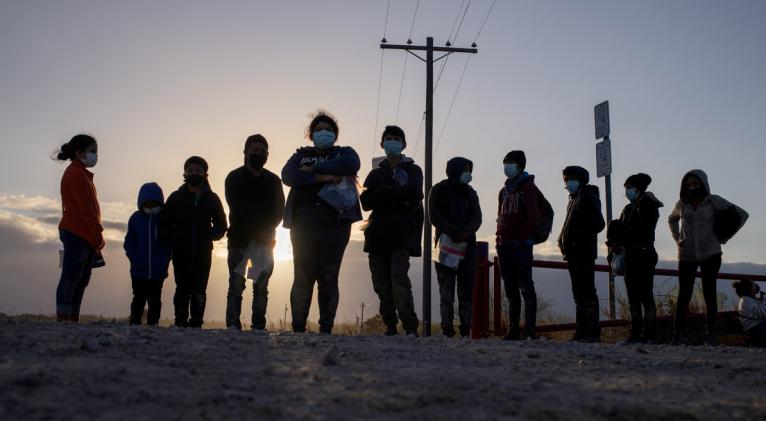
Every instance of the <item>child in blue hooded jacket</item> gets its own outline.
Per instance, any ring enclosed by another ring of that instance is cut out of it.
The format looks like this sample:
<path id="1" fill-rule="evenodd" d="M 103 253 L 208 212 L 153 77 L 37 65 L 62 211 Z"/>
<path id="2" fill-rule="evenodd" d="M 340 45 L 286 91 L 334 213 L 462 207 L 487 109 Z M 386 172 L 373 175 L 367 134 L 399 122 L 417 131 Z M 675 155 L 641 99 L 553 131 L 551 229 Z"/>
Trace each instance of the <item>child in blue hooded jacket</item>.
<path id="1" fill-rule="evenodd" d="M 168 275 L 168 270 L 171 254 L 171 249 L 163 232 L 160 215 L 164 202 L 163 192 L 158 184 L 151 182 L 143 185 L 140 189 L 137 203 L 138 209 L 130 218 L 124 244 L 124 248 L 131 265 L 130 271 L 132 280 L 133 297 L 130 312 L 129 324 L 141 324 L 144 309 L 148 302 L 147 325 L 157 325 L 160 319 L 161 305 L 161 294 L 163 283 Z"/>

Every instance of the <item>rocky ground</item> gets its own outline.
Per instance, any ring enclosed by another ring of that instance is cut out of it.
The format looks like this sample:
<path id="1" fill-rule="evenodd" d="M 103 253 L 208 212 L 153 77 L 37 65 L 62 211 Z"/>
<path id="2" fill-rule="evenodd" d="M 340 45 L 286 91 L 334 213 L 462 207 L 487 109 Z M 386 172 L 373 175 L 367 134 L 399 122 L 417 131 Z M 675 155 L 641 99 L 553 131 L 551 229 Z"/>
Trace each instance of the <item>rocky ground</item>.
<path id="1" fill-rule="evenodd" d="M 766 419 L 766 377 L 764 373 L 766 350 L 737 347 L 673 347 L 665 345 L 587 344 L 545 341 L 507 343 L 496 340 L 463 341 L 441 338 L 363 337 L 280 334 L 263 335 L 222 330 L 190 330 L 170 328 L 139 328 L 108 322 L 63 325 L 46 322 L 21 322 L 6 318 L 0 321 L 0 420 L 63 419 L 245 419 L 261 418 L 380 419 L 490 419 L 504 417 L 535 420 L 648 419 Z"/>

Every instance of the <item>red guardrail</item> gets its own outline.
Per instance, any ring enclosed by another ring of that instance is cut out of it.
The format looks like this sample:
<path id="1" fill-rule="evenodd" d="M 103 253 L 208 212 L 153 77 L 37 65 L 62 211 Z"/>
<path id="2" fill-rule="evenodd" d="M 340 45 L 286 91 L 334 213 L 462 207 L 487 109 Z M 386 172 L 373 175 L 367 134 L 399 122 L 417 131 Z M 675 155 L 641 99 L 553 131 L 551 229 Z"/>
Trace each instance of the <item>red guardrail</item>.
<path id="1" fill-rule="evenodd" d="M 501 279 L 498 258 L 494 257 L 493 261 L 489 262 L 488 249 L 489 245 L 485 242 L 478 242 L 477 247 L 477 260 L 476 279 L 473 296 L 472 339 L 487 338 L 492 332 L 496 335 L 503 334 L 505 330 L 502 324 L 502 306 Z M 718 274 L 717 280 L 737 280 L 748 279 L 761 282 L 766 282 L 766 275 L 757 275 L 722 272 Z M 568 270 L 567 262 L 561 261 L 533 260 L 533 268 Z M 567 324 L 539 325 L 535 329 L 539 332 L 550 332 L 570 330 L 575 330 L 575 323 L 565 323 Z M 489 268 L 494 268 L 493 273 L 493 332 L 489 328 Z M 629 325 L 630 320 L 605 320 L 600 322 L 602 327 L 615 327 Z M 678 270 L 659 268 L 655 270 L 655 276 L 667 276 L 678 277 Z M 595 266 L 596 272 L 610 272 L 610 266 L 599 264 Z M 720 317 L 736 317 L 736 312 L 719 312 Z M 690 320 L 704 315 L 689 314 Z M 696 276 L 701 277 L 699 271 Z"/>

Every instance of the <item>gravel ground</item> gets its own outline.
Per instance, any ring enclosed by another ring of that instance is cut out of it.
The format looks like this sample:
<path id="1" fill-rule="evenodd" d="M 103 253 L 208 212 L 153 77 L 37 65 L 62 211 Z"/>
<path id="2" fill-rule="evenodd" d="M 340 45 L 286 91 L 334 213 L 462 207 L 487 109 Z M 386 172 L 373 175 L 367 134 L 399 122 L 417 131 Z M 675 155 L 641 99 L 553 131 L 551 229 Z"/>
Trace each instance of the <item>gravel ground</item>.
<path id="1" fill-rule="evenodd" d="M 735 347 L 673 347 L 664 345 L 588 344 L 542 341 L 505 343 L 497 340 L 463 341 L 440 338 L 322 336 L 315 334 L 282 334 L 260 335 L 249 332 L 132 327 L 108 322 L 75 325 L 44 322 L 22 322 L 0 318 L 0 420 L 65 419 L 213 419 L 292 418 L 343 419 L 494 419 L 499 417 L 536 420 L 651 419 L 766 419 L 766 377 L 763 372 L 766 350 Z"/>

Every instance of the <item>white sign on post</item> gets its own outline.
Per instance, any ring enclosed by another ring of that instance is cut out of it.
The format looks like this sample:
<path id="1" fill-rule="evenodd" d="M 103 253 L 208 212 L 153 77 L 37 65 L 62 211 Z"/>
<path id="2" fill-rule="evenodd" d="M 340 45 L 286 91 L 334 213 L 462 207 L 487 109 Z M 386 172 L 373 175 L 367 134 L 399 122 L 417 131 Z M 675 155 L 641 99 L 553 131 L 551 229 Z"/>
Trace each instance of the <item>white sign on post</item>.
<path id="1" fill-rule="evenodd" d="M 595 129 L 595 138 L 597 139 L 609 137 L 610 133 L 609 108 L 608 101 L 604 101 L 594 107 Z"/>
<path id="2" fill-rule="evenodd" d="M 601 177 L 611 175 L 612 171 L 611 152 L 611 141 L 607 139 L 597 143 L 596 145 L 597 177 Z"/>

